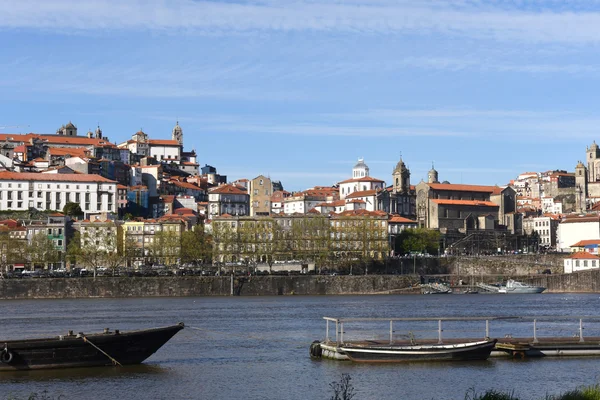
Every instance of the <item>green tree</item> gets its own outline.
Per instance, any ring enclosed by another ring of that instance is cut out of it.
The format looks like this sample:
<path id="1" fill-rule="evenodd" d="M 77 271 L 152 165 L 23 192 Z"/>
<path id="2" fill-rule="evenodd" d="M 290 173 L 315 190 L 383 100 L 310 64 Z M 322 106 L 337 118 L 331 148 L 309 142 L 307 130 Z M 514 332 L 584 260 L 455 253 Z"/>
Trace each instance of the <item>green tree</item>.
<path id="1" fill-rule="evenodd" d="M 153 261 L 166 265 L 171 265 L 176 263 L 180 256 L 181 240 L 179 232 L 162 230 L 155 233 L 152 242 L 147 246 L 148 254 Z"/>
<path id="2" fill-rule="evenodd" d="M 28 260 L 32 266 L 41 265 L 46 268 L 49 263 L 55 263 L 60 261 L 60 253 L 54 244 L 54 242 L 47 236 L 45 232 L 40 232 L 32 237 L 27 247 Z"/>
<path id="3" fill-rule="evenodd" d="M 211 237 L 205 233 L 203 225 L 197 225 L 194 230 L 190 230 L 182 232 L 181 237 L 181 248 L 180 257 L 182 263 L 201 263 L 203 264 L 210 263 L 212 259 L 212 248 Z"/>
<path id="4" fill-rule="evenodd" d="M 84 214 L 79 204 L 71 202 L 67 202 L 63 208 L 62 212 L 66 215 L 72 217 L 82 217 Z"/>
<path id="5" fill-rule="evenodd" d="M 413 229 L 408 229 L 402 232 L 398 237 L 398 241 L 404 253 L 417 252 L 423 253 L 427 252 L 431 254 L 437 254 L 439 247 L 440 234 L 439 231 L 423 228 L 417 228 Z"/>

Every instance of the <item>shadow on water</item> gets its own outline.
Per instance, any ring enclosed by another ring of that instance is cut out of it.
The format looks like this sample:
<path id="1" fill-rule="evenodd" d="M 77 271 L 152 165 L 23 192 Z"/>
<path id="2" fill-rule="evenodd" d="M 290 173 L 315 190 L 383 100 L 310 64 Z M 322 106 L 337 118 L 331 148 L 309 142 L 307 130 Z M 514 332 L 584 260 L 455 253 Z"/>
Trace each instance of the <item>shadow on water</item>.
<path id="1" fill-rule="evenodd" d="M 149 375 L 158 375 L 168 373 L 169 369 L 156 365 L 149 365 L 141 364 L 136 365 L 117 367 L 105 367 L 71 368 L 21 371 L 5 371 L 0 374 L 0 383 L 15 382 L 21 383 L 24 381 L 41 382 L 61 380 L 68 381 L 80 381 L 90 379 L 94 379 L 109 378 L 113 379 L 118 378 L 128 378 Z"/>

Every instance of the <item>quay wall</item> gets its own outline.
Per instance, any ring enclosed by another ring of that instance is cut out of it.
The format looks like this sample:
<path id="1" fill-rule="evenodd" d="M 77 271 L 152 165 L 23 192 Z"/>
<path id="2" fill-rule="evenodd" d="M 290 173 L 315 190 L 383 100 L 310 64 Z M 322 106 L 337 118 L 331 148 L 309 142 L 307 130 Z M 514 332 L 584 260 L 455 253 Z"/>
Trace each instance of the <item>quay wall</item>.
<path id="1" fill-rule="evenodd" d="M 235 277 L 233 284 L 233 294 L 245 296 L 270 295 L 327 295 L 419 293 L 420 275 L 437 276 L 455 284 L 460 280 L 467 284 L 471 281 L 493 283 L 510 278 L 546 287 L 546 293 L 600 293 L 600 270 L 592 270 L 562 275 L 562 255 L 538 256 L 441 258 L 410 265 L 416 274 L 406 268 L 404 274 L 372 275 L 308 275 Z M 232 292 L 231 276 L 178 276 L 174 277 L 122 277 L 48 278 L 0 279 L 0 299 L 31 299 L 88 298 L 99 297 L 112 298 L 211 296 L 229 296 Z M 540 274 L 547 269 L 551 270 L 552 274 Z"/>
<path id="2" fill-rule="evenodd" d="M 231 296 L 232 286 L 230 276 L 212 277 L 124 277 L 48 278 L 6 279 L 0 281 L 0 299 L 67 299 L 100 297 L 105 298 L 164 297 L 209 296 Z M 420 293 L 417 286 L 418 277 L 407 275 L 325 276 L 297 275 L 299 276 L 271 276 L 235 277 L 233 284 L 234 294 L 245 296 L 268 295 L 329 295 L 411 293 Z"/>

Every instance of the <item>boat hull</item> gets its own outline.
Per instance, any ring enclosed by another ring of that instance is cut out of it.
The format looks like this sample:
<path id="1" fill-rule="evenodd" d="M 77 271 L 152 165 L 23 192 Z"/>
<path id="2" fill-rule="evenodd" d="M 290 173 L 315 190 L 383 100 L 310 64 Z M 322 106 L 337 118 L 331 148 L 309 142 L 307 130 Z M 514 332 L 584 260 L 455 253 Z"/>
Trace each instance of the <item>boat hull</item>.
<path id="1" fill-rule="evenodd" d="M 347 355 L 349 359 L 355 362 L 394 362 L 417 361 L 461 361 L 484 360 L 488 358 L 495 345 L 498 340 L 488 340 L 484 341 L 450 345 L 396 346 L 383 346 L 373 347 L 343 346 L 339 349 L 343 354 Z"/>
<path id="2" fill-rule="evenodd" d="M 54 338 L 42 339 L 17 340 L 0 342 L 1 349 L 0 354 L 0 371 L 46 369 L 122 365 L 129 365 L 141 363 L 153 354 L 179 331 L 184 328 L 183 322 L 174 326 L 127 332 L 112 332 L 99 334 L 59 336 Z"/>

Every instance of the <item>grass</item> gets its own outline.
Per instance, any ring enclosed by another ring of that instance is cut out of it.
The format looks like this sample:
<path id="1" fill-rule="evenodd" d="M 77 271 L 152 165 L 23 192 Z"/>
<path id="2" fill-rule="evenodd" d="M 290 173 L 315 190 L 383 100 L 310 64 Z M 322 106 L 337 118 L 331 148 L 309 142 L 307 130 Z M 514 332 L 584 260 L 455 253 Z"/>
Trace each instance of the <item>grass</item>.
<path id="1" fill-rule="evenodd" d="M 588 387 L 584 387 L 567 392 L 563 394 L 553 396 L 547 395 L 544 400 L 600 400 L 600 384 Z M 465 400 L 519 400 L 519 397 L 515 396 L 513 391 L 509 393 L 493 390 L 489 390 L 481 394 L 476 393 L 472 387 L 465 396 Z"/>

